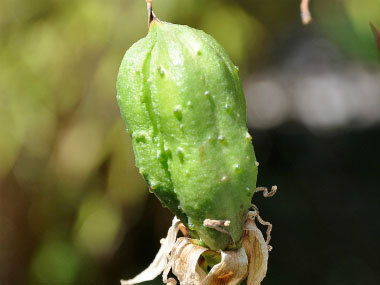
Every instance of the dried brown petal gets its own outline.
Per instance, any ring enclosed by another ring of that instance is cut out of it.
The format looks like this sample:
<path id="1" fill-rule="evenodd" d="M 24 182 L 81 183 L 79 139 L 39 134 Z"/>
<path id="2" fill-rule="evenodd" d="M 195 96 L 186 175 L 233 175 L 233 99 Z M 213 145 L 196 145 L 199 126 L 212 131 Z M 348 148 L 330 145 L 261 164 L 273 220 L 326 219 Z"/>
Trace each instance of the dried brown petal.
<path id="1" fill-rule="evenodd" d="M 172 252 L 168 266 L 165 270 L 163 278 L 165 283 L 166 276 L 171 267 L 173 274 L 177 277 L 181 284 L 186 285 L 192 285 L 197 283 L 195 281 L 196 277 L 196 268 L 198 264 L 198 261 L 203 252 L 207 251 L 209 249 L 196 245 L 192 244 L 191 239 L 187 238 L 178 238 L 178 239 L 172 250 Z"/>
<path id="2" fill-rule="evenodd" d="M 240 248 L 239 250 L 221 252 L 222 259 L 220 263 L 216 264 L 202 281 L 200 284 L 203 285 L 215 285 L 213 284 L 235 285 L 244 279 L 247 271 L 248 264 L 248 260 L 247 255 L 244 248 Z"/>

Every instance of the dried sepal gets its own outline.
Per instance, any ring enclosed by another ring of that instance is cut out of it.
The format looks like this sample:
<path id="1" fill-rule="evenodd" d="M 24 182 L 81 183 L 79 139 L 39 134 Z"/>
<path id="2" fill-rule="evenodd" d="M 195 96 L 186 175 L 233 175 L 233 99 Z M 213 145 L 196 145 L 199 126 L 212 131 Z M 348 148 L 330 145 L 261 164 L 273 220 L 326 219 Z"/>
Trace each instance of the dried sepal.
<path id="1" fill-rule="evenodd" d="M 180 220 L 176 217 L 173 218 L 172 224 L 168 231 L 167 237 L 162 240 L 160 249 L 152 263 L 144 271 L 139 274 L 134 278 L 129 280 L 121 280 L 121 285 L 130 285 L 152 280 L 162 273 L 166 266 L 167 266 L 169 255 L 176 241 L 177 235 L 179 230 Z"/>

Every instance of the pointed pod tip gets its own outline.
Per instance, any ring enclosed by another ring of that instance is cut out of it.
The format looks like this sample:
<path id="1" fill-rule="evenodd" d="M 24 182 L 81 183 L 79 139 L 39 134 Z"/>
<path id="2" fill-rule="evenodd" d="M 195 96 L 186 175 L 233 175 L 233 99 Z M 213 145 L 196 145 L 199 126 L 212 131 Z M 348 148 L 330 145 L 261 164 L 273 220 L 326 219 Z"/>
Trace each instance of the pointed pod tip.
<path id="1" fill-rule="evenodd" d="M 158 18 L 154 17 L 153 19 L 149 21 L 149 30 L 158 24 L 162 24 L 162 23 Z"/>
<path id="2" fill-rule="evenodd" d="M 146 0 L 147 7 L 148 21 L 148 27 L 150 30 L 151 26 L 151 25 L 155 18 L 156 18 L 152 9 L 152 0 Z"/>
<path id="3" fill-rule="evenodd" d="M 152 4 L 152 0 L 146 0 L 147 5 L 148 21 L 148 28 L 149 30 L 153 27 L 155 23 L 160 23 L 162 22 L 158 19 L 153 11 Z"/>

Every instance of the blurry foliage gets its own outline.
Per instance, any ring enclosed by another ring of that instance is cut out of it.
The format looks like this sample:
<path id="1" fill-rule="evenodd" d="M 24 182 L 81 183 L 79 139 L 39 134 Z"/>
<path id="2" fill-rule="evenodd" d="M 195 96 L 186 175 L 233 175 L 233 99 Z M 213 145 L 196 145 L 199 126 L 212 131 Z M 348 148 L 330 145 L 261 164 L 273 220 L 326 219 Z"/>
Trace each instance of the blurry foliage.
<path id="1" fill-rule="evenodd" d="M 121 277 L 121 273 L 130 276 L 138 270 L 129 254 L 137 252 L 139 244 L 126 244 L 136 226 L 143 211 L 148 191 L 134 164 L 131 142 L 123 127 L 115 98 L 115 80 L 123 54 L 130 45 L 147 34 L 146 6 L 143 0 L 115 0 L 111 1 L 91 0 L 38 0 L 34 1 L 6 0 L 0 2 L 0 284 L 13 284 L 24 282 L 32 284 L 56 284 L 87 283 L 106 284 Z M 297 0 L 279 1 L 154 0 L 154 7 L 157 15 L 164 20 L 194 26 L 211 34 L 227 49 L 235 63 L 241 66 L 243 77 L 253 70 L 257 70 L 275 58 L 274 52 L 281 49 L 278 45 L 289 30 L 301 30 Z M 308 31 L 326 35 L 350 56 L 373 63 L 377 55 L 368 21 L 380 27 L 380 2 L 375 0 L 325 1 L 311 1 L 314 23 Z M 146 242 L 156 241 L 165 231 L 166 223 L 171 218 L 168 212 L 165 217 L 152 219 L 161 227 L 154 237 L 146 237 Z M 117 269 L 106 267 L 113 260 L 117 260 Z M 123 257 L 116 255 L 119 247 L 123 249 Z"/>
<path id="2" fill-rule="evenodd" d="M 62 241 L 61 242 L 58 237 L 50 240 L 45 240 L 37 251 L 31 264 L 32 277 L 31 278 L 31 283 L 40 284 L 72 284 L 74 281 L 80 267 L 80 258 L 77 252 L 70 243 Z"/>
<path id="3" fill-rule="evenodd" d="M 359 59 L 365 60 L 373 63 L 377 58 L 377 51 L 373 47 L 375 42 L 369 28 L 369 22 L 373 22 L 377 25 L 380 24 L 380 0 L 365 0 L 361 1 L 351 0 L 345 1 L 323 1 L 323 4 L 316 6 L 314 19 L 318 26 L 320 25 L 321 31 L 327 35 L 341 47 L 344 52 Z"/>

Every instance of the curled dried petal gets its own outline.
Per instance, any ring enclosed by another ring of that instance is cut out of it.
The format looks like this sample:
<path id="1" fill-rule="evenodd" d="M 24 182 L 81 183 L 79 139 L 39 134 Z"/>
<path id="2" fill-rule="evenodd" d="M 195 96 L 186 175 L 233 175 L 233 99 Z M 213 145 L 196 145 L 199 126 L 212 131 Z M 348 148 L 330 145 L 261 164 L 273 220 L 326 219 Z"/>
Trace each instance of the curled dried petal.
<path id="1" fill-rule="evenodd" d="M 248 264 L 248 260 L 247 255 L 244 248 L 240 248 L 239 250 L 231 251 L 222 251 L 221 254 L 222 259 L 220 263 L 216 264 L 202 281 L 200 284 L 203 285 L 216 284 L 235 285 L 244 279 L 247 271 Z"/>
<path id="2" fill-rule="evenodd" d="M 179 229 L 180 220 L 176 217 L 173 218 L 172 224 L 168 231 L 167 237 L 162 241 L 160 249 L 152 263 L 144 271 L 139 274 L 134 278 L 129 280 L 121 280 L 121 285 L 130 285 L 152 280 L 162 273 L 166 266 L 168 261 L 169 254 L 173 247 L 176 241 L 176 239 Z"/>
<path id="3" fill-rule="evenodd" d="M 171 268 L 173 273 L 178 279 L 182 285 L 205 285 L 218 284 L 233 285 L 237 284 L 246 277 L 248 268 L 248 258 L 245 249 L 243 247 L 238 250 L 221 252 L 221 262 L 215 265 L 208 274 L 203 271 L 198 263 L 200 256 L 209 249 L 193 244 L 191 239 L 187 238 L 179 238 L 173 248 L 170 260 L 163 274 L 163 281 L 167 284 L 176 284 L 174 279 L 168 279 L 167 276 Z"/>
<path id="4" fill-rule="evenodd" d="M 172 252 L 168 266 L 165 270 L 163 278 L 165 283 L 166 276 L 171 267 L 173 274 L 177 277 L 181 284 L 186 285 L 191 285 L 196 284 L 195 280 L 196 276 L 196 268 L 198 264 L 198 261 L 203 252 L 207 251 L 209 249 L 196 245 L 192 244 L 191 239 L 187 238 L 178 238 L 176 243 L 172 250 Z"/>

